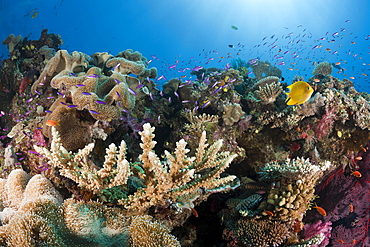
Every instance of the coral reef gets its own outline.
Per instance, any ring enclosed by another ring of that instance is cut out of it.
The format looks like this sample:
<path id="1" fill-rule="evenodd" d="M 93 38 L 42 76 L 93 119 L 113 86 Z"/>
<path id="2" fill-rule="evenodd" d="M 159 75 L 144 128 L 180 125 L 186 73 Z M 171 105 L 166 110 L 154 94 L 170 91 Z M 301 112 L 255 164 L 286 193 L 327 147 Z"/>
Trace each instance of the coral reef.
<path id="1" fill-rule="evenodd" d="M 1 164 L 0 197 L 0 245 L 9 246 L 27 245 L 62 246 L 171 246 L 256 246 L 281 246 L 368 245 L 368 181 L 370 126 L 370 96 L 355 89 L 355 83 L 348 79 L 339 79 L 331 75 L 334 64 L 324 62 L 315 66 L 312 78 L 305 79 L 316 90 L 309 101 L 297 106 L 288 106 L 282 90 L 289 81 L 303 80 L 302 74 L 291 78 L 273 64 L 278 60 L 268 61 L 236 59 L 221 68 L 203 67 L 209 63 L 182 66 L 179 60 L 169 68 L 166 63 L 157 79 L 157 69 L 147 67 L 150 63 L 141 53 L 128 49 L 114 56 L 105 51 L 89 55 L 76 51 L 71 53 L 60 49 L 62 41 L 59 35 L 49 34 L 44 28 L 38 40 L 22 39 L 11 35 L 5 43 L 11 50 L 9 58 L 3 60 L 0 69 L 0 160 Z M 169 79 L 165 67 L 174 72 L 173 65 L 179 73 L 190 71 L 191 76 L 184 75 Z M 24 193 L 36 189 L 31 198 Z M 156 83 L 163 83 L 162 92 Z"/>

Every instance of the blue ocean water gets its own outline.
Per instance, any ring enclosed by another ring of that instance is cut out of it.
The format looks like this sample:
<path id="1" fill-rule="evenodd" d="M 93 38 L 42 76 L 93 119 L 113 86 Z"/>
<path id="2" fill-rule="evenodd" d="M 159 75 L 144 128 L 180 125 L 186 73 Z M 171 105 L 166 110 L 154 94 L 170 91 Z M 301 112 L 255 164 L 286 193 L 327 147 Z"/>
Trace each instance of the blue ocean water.
<path id="1" fill-rule="evenodd" d="M 48 29 L 48 33 L 60 34 L 64 42 L 61 48 L 70 51 L 80 51 L 90 55 L 96 52 L 107 52 L 113 55 L 129 48 L 140 52 L 148 59 L 149 67 L 158 67 L 157 83 L 162 84 L 174 77 L 181 77 L 183 81 L 195 79 L 190 72 L 198 67 L 212 67 L 225 68 L 235 65 L 235 61 L 248 63 L 248 61 L 268 61 L 282 70 L 285 83 L 290 84 L 296 75 L 309 79 L 316 64 L 323 61 L 328 61 L 334 65 L 332 76 L 342 79 L 346 78 L 353 81 L 357 91 L 370 93 L 370 16 L 370 0 L 205 0 L 200 1 L 192 0 L 175 1 L 171 0 L 139 0 L 85 1 L 59 0 L 55 1 L 25 0 L 0 0 L 0 42 L 10 34 L 21 35 L 31 40 L 38 40 L 43 29 Z M 321 125 L 330 130 L 320 132 L 333 138 L 318 140 L 320 152 L 336 153 L 335 148 L 339 150 L 338 146 L 345 148 L 356 146 L 360 153 L 354 148 L 349 150 L 346 156 L 337 156 L 348 161 L 350 166 L 333 174 L 328 181 L 336 176 L 332 183 L 325 189 L 318 190 L 319 199 L 318 204 L 326 208 L 331 218 L 325 218 L 326 222 L 333 223 L 334 234 L 340 232 L 338 225 L 353 224 L 347 232 L 347 236 L 354 236 L 362 223 L 364 229 L 368 227 L 368 218 L 364 217 L 369 211 L 366 197 L 362 194 L 363 184 L 356 181 L 369 181 L 365 163 L 369 164 L 369 154 L 365 139 L 368 128 L 363 131 L 353 125 L 355 121 L 368 118 L 354 114 L 340 124 L 340 120 L 325 125 L 320 123 L 333 116 L 329 111 L 323 112 L 318 111 L 315 116 L 290 129 L 291 138 L 276 143 L 290 152 L 301 150 L 309 145 L 308 136 L 313 140 Z M 162 109 L 159 114 L 145 120 L 157 125 L 158 130 L 169 130 Z M 0 144 L 12 142 L 6 135 L 11 126 L 4 117 L 0 130 Z M 0 61 L 9 57 L 6 45 L 0 45 Z M 207 100 L 195 107 L 205 113 L 211 101 Z M 258 114 L 252 113 L 253 109 L 247 109 L 248 123 Z M 263 130 L 263 134 L 269 135 L 277 133 L 268 126 Z M 353 174 L 356 168 L 361 168 L 362 175 L 358 177 Z M 366 244 L 364 238 L 358 236 L 364 233 L 359 230 L 356 239 Z M 311 218 L 321 217 L 315 210 L 311 210 Z M 341 191 L 353 193 L 337 199 Z M 36 101 L 39 96 L 31 96 L 25 102 Z M 135 118 L 127 114 L 124 125 Z M 11 112 L 4 113 L 1 108 L 1 116 L 12 116 Z M 27 111 L 21 118 L 27 119 L 31 111 Z M 345 245 L 350 245 L 354 238 L 345 240 Z M 255 129 L 253 133 L 259 138 L 259 129 Z M 220 92 L 221 86 L 212 93 Z M 355 163 L 362 160 L 361 167 Z M 153 101 L 147 96 L 148 103 Z M 19 99 L 28 93 L 22 93 Z M 349 209 L 353 214 L 347 215 Z M 166 102 L 171 102 L 167 96 Z M 162 137 L 168 138 L 168 133 Z M 355 188 L 360 192 L 354 193 Z M 252 71 L 249 76 L 254 77 Z M 338 234 L 331 239 L 338 238 Z"/>
<path id="2" fill-rule="evenodd" d="M 223 68 L 234 59 L 248 60 L 255 58 L 266 60 L 282 69 L 284 78 L 289 82 L 295 74 L 307 78 L 311 77 L 314 64 L 321 61 L 327 61 L 339 65 L 342 70 L 334 68 L 333 75 L 339 78 L 353 78 L 357 90 L 370 92 L 370 40 L 369 17 L 370 2 L 366 0 L 330 0 L 326 1 L 314 0 L 295 1 L 291 0 L 235 0 L 231 1 L 221 0 L 203 1 L 185 0 L 181 1 L 161 0 L 157 1 L 141 0 L 82 1 L 60 0 L 56 1 L 24 0 L 15 1 L 1 0 L 0 19 L 0 39 L 3 40 L 11 33 L 32 39 L 38 39 L 42 29 L 48 28 L 49 33 L 61 34 L 64 43 L 61 48 L 70 51 L 77 50 L 90 55 L 96 52 L 106 51 L 114 55 L 128 48 L 141 52 L 159 70 L 159 75 L 164 75 L 167 79 L 181 75 L 190 75 L 188 70 L 183 69 L 198 66 Z M 1 59 L 8 56 L 6 46 L 2 45 L 0 49 Z"/>

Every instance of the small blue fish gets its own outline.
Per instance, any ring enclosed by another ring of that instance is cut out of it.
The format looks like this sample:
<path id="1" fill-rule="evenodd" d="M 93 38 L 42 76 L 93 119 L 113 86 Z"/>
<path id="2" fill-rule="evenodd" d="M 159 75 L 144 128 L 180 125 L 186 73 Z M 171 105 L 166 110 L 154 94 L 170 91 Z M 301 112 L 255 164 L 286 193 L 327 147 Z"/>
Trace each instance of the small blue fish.
<path id="1" fill-rule="evenodd" d="M 88 75 L 87 78 L 100 78 L 100 76 L 96 74 L 92 74 L 94 75 Z"/>
<path id="2" fill-rule="evenodd" d="M 73 108 L 77 107 L 77 105 L 69 105 L 66 107 Z"/>
<path id="3" fill-rule="evenodd" d="M 82 87 L 86 85 L 83 84 L 78 84 L 75 86 Z"/>
<path id="4" fill-rule="evenodd" d="M 53 112 L 49 110 L 45 110 L 46 113 L 51 113 Z"/>
<path id="5" fill-rule="evenodd" d="M 116 95 L 119 97 L 121 97 L 119 93 L 117 92 L 119 91 L 115 91 Z"/>
<path id="6" fill-rule="evenodd" d="M 87 92 L 82 92 L 83 95 L 91 95 L 91 93 Z"/>
<path id="7" fill-rule="evenodd" d="M 90 110 L 88 111 L 94 114 L 100 114 L 100 113 L 93 110 Z"/>
<path id="8" fill-rule="evenodd" d="M 108 104 L 106 102 L 98 100 L 97 100 L 94 102 L 101 104 Z"/>
<path id="9" fill-rule="evenodd" d="M 204 68 L 201 66 L 196 66 L 196 67 L 191 70 L 194 71 L 198 71 Z"/>
<path id="10" fill-rule="evenodd" d="M 134 90 L 128 87 L 128 91 L 132 94 L 136 96 L 137 94 Z"/>

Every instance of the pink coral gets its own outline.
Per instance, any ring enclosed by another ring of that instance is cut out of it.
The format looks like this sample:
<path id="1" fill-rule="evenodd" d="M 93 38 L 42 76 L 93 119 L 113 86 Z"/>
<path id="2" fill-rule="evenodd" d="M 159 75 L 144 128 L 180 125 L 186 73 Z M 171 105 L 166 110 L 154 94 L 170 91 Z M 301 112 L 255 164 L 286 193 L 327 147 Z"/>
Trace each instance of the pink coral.
<path id="1" fill-rule="evenodd" d="M 43 134 L 42 135 L 42 131 L 38 129 L 36 129 L 33 133 L 32 140 L 33 138 L 36 142 L 37 140 L 37 145 L 40 146 L 46 147 L 47 145 L 46 141 Z"/>
<path id="2" fill-rule="evenodd" d="M 319 140 L 324 136 L 328 134 L 328 130 L 332 127 L 335 120 L 336 115 L 335 112 L 336 112 L 335 108 L 327 108 L 325 113 L 322 117 L 320 121 L 315 124 L 314 129 L 315 135 L 317 139 L 318 140 Z"/>
<path id="3" fill-rule="evenodd" d="M 324 234 L 325 238 L 319 245 L 311 245 L 314 247 L 323 247 L 329 244 L 329 238 L 331 237 L 331 233 L 332 227 L 331 228 L 332 223 L 330 221 L 328 222 L 323 222 L 320 220 L 315 223 L 311 224 L 306 224 L 304 227 L 304 234 L 305 240 L 307 240 L 321 233 Z"/>

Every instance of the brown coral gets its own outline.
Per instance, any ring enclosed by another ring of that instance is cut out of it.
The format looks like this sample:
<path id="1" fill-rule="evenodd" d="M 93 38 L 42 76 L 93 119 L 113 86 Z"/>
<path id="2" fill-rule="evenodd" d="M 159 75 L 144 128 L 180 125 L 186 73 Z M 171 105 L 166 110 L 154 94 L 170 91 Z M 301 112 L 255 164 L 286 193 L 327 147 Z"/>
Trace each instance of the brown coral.
<path id="1" fill-rule="evenodd" d="M 41 74 L 37 80 L 33 84 L 31 89 L 33 93 L 36 93 L 38 88 L 44 88 L 50 81 L 54 76 L 64 70 L 68 70 L 71 73 L 75 73 L 83 71 L 88 66 L 87 57 L 88 57 L 85 53 L 75 51 L 70 54 L 65 50 L 59 50 L 54 57 L 49 60 Z"/>
<path id="2" fill-rule="evenodd" d="M 15 36 L 14 34 L 10 34 L 2 43 L 3 45 L 7 45 L 7 46 L 9 53 L 11 53 L 19 42 L 22 40 L 22 36 L 21 35 Z"/>
<path id="3" fill-rule="evenodd" d="M 289 229 L 286 224 L 277 221 L 261 220 L 243 218 L 243 219 L 239 220 L 237 226 L 237 232 L 238 238 L 241 242 L 247 246 L 258 246 L 265 247 L 274 246 L 278 246 L 286 240 L 289 235 Z"/>
<path id="4" fill-rule="evenodd" d="M 232 103 L 234 104 L 226 104 L 223 106 L 224 110 L 224 113 L 222 117 L 225 125 L 228 126 L 230 126 L 239 121 L 245 114 L 245 113 L 242 109 L 241 105 L 237 103 Z"/>
<path id="5" fill-rule="evenodd" d="M 157 76 L 157 72 L 156 68 L 152 68 L 148 69 L 147 63 L 147 59 L 139 52 L 133 52 L 132 49 L 128 49 L 120 53 L 116 57 L 109 59 L 106 63 L 107 68 L 113 68 L 115 72 L 119 72 L 127 75 L 132 73 L 133 74 L 138 75 L 140 80 L 147 77 L 151 78 L 155 78 Z"/>
<path id="6" fill-rule="evenodd" d="M 67 150 L 73 150 L 80 149 L 92 141 L 92 134 L 90 130 L 90 126 L 92 125 L 92 122 L 82 121 L 76 117 L 78 110 L 75 108 L 70 108 L 66 102 L 65 98 L 61 98 L 57 99 L 50 108 L 51 113 L 47 113 L 43 123 L 43 127 L 42 132 L 46 137 L 50 138 L 52 137 L 51 130 L 51 126 L 45 124 L 50 120 L 54 121 L 58 124 L 54 126 L 60 134 L 63 145 Z"/>
<path id="7" fill-rule="evenodd" d="M 79 110 L 88 110 L 94 119 L 104 121 L 110 121 L 114 119 L 118 119 L 122 114 L 123 109 L 129 110 L 133 108 L 135 104 L 135 98 L 133 94 L 129 92 L 127 80 L 133 78 L 119 73 L 113 73 L 110 77 L 103 75 L 100 68 L 96 67 L 92 67 L 85 73 L 80 73 L 77 75 L 71 74 L 68 70 L 64 70 L 52 79 L 51 86 L 58 89 L 66 91 L 71 93 L 71 100 L 74 107 Z"/>

